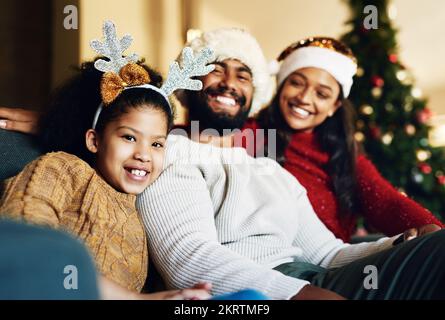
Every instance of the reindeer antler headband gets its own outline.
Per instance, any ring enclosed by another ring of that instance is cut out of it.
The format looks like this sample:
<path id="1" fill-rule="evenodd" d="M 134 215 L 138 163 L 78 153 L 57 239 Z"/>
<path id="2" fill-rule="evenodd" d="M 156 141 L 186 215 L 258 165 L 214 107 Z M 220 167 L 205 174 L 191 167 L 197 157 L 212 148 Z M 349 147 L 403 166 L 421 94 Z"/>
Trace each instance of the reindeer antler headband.
<path id="1" fill-rule="evenodd" d="M 125 35 L 120 41 L 117 37 L 116 30 L 114 23 L 110 21 L 106 21 L 103 26 L 104 42 L 102 43 L 97 40 L 92 40 L 90 45 L 93 50 L 109 59 L 109 61 L 100 59 L 95 62 L 95 68 L 100 71 L 104 72 L 101 83 L 101 90 L 102 102 L 97 109 L 94 119 L 92 128 L 95 129 L 100 114 L 103 108 L 111 103 L 125 90 L 136 88 L 143 88 L 155 91 L 163 96 L 171 108 L 170 102 L 168 98 L 175 90 L 181 89 L 198 91 L 202 89 L 202 81 L 190 78 L 197 76 L 203 76 L 214 70 L 214 65 L 207 65 L 212 61 L 213 53 L 210 48 L 205 48 L 198 53 L 195 58 L 192 48 L 186 47 L 182 50 L 183 64 L 182 70 L 177 61 L 170 64 L 168 78 L 160 88 L 150 84 L 151 79 L 147 71 L 142 67 L 136 63 L 139 57 L 135 54 L 123 57 L 123 52 L 129 48 L 133 40 L 130 35 Z"/>

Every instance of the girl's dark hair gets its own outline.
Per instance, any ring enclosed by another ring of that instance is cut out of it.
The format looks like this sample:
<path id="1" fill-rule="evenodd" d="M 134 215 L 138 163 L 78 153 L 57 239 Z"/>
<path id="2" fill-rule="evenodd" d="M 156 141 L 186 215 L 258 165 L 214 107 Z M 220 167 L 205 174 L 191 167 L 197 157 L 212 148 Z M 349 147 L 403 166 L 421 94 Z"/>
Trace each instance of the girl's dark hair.
<path id="1" fill-rule="evenodd" d="M 103 73 L 95 69 L 94 62 L 85 62 L 76 72 L 74 76 L 55 91 L 46 110 L 39 123 L 40 132 L 39 139 L 41 144 L 46 152 L 63 151 L 76 155 L 92 165 L 95 156 L 85 147 L 85 132 L 92 127 L 94 116 L 101 102 L 100 85 Z M 158 93 L 152 90 L 140 89 L 124 90 L 116 100 L 102 110 L 96 126 L 96 131 L 100 134 L 105 128 L 106 124 L 116 119 L 123 114 L 128 112 L 132 108 L 140 108 L 146 106 L 159 110 L 165 114 L 169 132 L 173 125 L 174 114 L 171 110 L 166 100 Z M 152 69 L 140 62 L 139 64 L 147 70 L 151 80 L 150 84 L 159 87 L 162 83 L 162 77 Z"/>
<path id="2" fill-rule="evenodd" d="M 348 100 L 343 98 L 341 91 L 339 98 L 341 105 L 332 117 L 327 118 L 323 123 L 314 129 L 317 138 L 324 151 L 329 154 L 329 161 L 326 169 L 330 175 L 334 191 L 338 201 L 341 211 L 349 214 L 353 214 L 357 212 L 356 186 L 356 169 L 357 147 L 354 137 L 355 129 L 355 112 L 352 103 Z M 284 83 L 283 83 L 269 106 L 261 111 L 257 118 L 258 122 L 263 129 L 276 129 L 277 135 L 276 149 L 277 161 L 282 165 L 285 161 L 285 151 L 295 131 L 289 127 L 282 114 L 279 107 L 279 99 Z"/>

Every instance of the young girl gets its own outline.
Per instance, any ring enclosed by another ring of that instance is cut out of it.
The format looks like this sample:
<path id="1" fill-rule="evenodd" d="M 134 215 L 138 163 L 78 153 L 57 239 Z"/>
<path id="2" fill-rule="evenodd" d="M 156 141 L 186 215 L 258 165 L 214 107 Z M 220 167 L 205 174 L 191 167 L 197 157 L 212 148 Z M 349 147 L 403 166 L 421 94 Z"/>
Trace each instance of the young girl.
<path id="1" fill-rule="evenodd" d="M 277 76 L 278 90 L 270 105 L 259 114 L 256 120 L 251 120 L 245 129 L 277 129 L 276 152 L 277 159 L 307 190 L 308 196 L 315 211 L 324 224 L 339 238 L 348 243 L 355 228 L 357 215 L 363 215 L 372 227 L 390 236 L 400 233 L 407 229 L 427 224 L 443 225 L 430 212 L 415 202 L 401 194 L 380 175 L 374 166 L 363 154 L 359 154 L 354 139 L 354 128 L 353 109 L 347 99 L 357 67 L 351 50 L 335 39 L 320 37 L 300 41 L 290 46 L 281 53 L 278 61 L 282 62 Z M 256 140 L 257 153 L 263 147 L 268 148 L 268 140 Z"/>
<path id="2" fill-rule="evenodd" d="M 202 284 L 193 289 L 158 293 L 151 295 L 138 295 L 146 282 L 148 258 L 146 234 L 135 207 L 136 196 L 152 183 L 161 174 L 167 135 L 173 123 L 173 114 L 167 92 L 160 87 L 161 76 L 142 64 L 133 62 L 131 57 L 122 57 L 122 51 L 116 47 L 114 24 L 106 23 L 104 27 L 106 41 L 103 45 L 101 53 L 108 52 L 108 60 L 98 60 L 94 63 L 85 63 L 74 78 L 63 86 L 56 95 L 43 122 L 47 124 L 42 133 L 43 141 L 59 152 L 51 152 L 30 163 L 20 174 L 4 182 L 3 188 L 4 192 L 0 201 L 0 212 L 3 217 L 22 219 L 30 223 L 47 225 L 65 230 L 83 240 L 94 258 L 101 276 L 100 287 L 105 298 L 173 298 L 177 299 L 208 298 L 208 285 Z"/>

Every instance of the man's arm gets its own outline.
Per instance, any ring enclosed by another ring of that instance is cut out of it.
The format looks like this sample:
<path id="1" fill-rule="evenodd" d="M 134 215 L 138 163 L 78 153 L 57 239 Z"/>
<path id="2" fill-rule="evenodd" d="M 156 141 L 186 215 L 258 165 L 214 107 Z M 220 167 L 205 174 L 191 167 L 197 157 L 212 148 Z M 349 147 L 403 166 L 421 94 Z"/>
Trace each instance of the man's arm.
<path id="1" fill-rule="evenodd" d="M 38 134 L 38 127 L 39 119 L 41 114 L 38 112 L 24 109 L 16 108 L 10 108 L 0 107 L 0 129 L 8 130 L 31 134 Z"/>
<path id="2" fill-rule="evenodd" d="M 303 249 L 303 259 L 308 262 L 319 265 L 326 268 L 334 268 L 339 267 L 356 260 L 381 251 L 390 248 L 395 240 L 399 235 L 389 238 L 383 238 L 375 242 L 362 243 L 353 245 L 349 244 L 345 244 L 342 240 L 336 238 L 332 232 L 323 224 L 314 211 L 306 195 L 306 191 L 302 190 L 298 195 L 298 206 L 296 214 L 299 214 L 298 232 L 293 244 Z"/>
<path id="3" fill-rule="evenodd" d="M 214 211 L 210 194 L 202 173 L 196 166 L 177 164 L 172 164 L 167 167 L 158 179 L 138 198 L 137 205 L 146 228 L 151 257 L 157 265 L 160 272 L 170 288 L 184 288 L 189 287 L 198 282 L 209 282 L 213 284 L 213 294 L 221 294 L 248 288 L 260 290 L 273 299 L 288 299 L 293 297 L 309 282 L 286 276 L 277 271 L 270 269 L 240 255 L 225 247 L 219 242 L 214 220 Z"/>

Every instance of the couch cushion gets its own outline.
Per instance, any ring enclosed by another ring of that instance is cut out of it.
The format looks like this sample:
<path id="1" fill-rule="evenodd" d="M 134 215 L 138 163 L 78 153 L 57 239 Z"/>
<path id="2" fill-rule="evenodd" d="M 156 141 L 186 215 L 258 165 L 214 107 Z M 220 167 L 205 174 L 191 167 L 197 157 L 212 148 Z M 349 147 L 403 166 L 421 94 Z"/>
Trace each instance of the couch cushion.
<path id="1" fill-rule="evenodd" d="M 39 157 L 43 153 L 39 147 L 38 147 L 34 137 L 29 135 L 13 132 L 2 130 L 0 128 L 0 181 L 1 181 L 16 175 L 30 162 Z"/>

